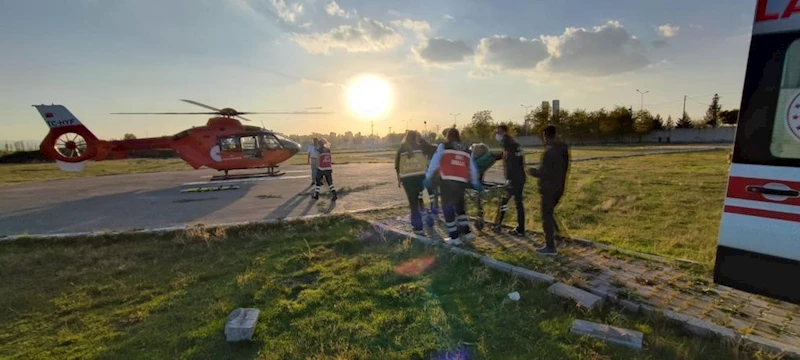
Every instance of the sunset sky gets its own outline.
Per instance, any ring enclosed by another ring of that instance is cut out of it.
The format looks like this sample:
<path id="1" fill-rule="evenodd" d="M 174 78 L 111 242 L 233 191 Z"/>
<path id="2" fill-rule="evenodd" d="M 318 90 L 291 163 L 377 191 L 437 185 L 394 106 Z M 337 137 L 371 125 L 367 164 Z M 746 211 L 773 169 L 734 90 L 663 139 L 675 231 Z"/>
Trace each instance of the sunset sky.
<path id="1" fill-rule="evenodd" d="M 170 134 L 205 123 L 207 116 L 121 116 L 110 112 L 203 111 L 178 99 L 190 99 L 218 107 L 232 107 L 240 111 L 295 111 L 314 106 L 336 114 L 325 116 L 252 116 L 254 123 L 289 134 L 317 132 L 370 132 L 370 120 L 358 115 L 347 102 L 347 88 L 358 75 L 373 74 L 387 81 L 391 91 L 391 108 L 374 120 L 376 134 L 405 130 L 406 126 L 419 129 L 452 124 L 450 113 L 460 113 L 458 124 L 466 123 L 475 111 L 492 109 L 495 119 L 521 121 L 524 111 L 520 104 L 537 106 L 544 100 L 560 99 L 562 108 L 593 110 L 618 104 L 640 108 L 638 89 L 650 91 L 644 98 L 644 108 L 664 115 L 680 116 L 684 95 L 690 95 L 686 110 L 695 118 L 702 116 L 713 93 L 720 93 L 723 109 L 738 108 L 754 9 L 754 1 L 624 0 L 593 2 L 582 0 L 413 1 L 355 0 L 21 0 L 0 2 L 0 119 L 4 127 L 0 140 L 39 140 L 47 133 L 47 127 L 31 104 L 62 103 L 100 138 L 120 138 L 126 132 L 142 137 Z"/>

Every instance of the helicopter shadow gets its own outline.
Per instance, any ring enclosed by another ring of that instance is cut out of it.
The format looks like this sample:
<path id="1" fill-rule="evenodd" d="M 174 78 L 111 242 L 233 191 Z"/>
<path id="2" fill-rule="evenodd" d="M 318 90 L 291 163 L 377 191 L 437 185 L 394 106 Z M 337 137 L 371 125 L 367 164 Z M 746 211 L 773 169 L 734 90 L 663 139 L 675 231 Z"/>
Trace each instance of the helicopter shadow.
<path id="1" fill-rule="evenodd" d="M 229 190 L 188 193 L 181 193 L 181 186 L 148 191 L 133 191 L 69 201 L 6 215 L 0 215 L 0 236 L 18 234 L 36 234 L 76 232 L 88 232 L 109 230 L 120 231 L 185 225 L 211 215 L 241 199 L 248 194 L 252 184 L 240 184 L 238 188 Z"/>

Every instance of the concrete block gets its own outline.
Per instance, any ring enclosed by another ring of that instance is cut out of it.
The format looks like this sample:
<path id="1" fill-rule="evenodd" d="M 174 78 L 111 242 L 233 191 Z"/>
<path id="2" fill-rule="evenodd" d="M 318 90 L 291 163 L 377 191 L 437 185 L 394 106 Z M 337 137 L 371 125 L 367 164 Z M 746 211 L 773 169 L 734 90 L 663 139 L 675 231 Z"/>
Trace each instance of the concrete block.
<path id="1" fill-rule="evenodd" d="M 534 271 L 520 267 L 512 266 L 512 273 L 518 277 L 529 281 L 550 284 L 552 284 L 556 281 L 555 278 L 547 274 L 545 274 Z"/>
<path id="2" fill-rule="evenodd" d="M 619 299 L 617 303 L 618 305 L 622 307 L 624 311 L 626 311 L 634 313 L 638 313 L 640 310 L 640 306 L 638 303 L 625 299 Z"/>
<path id="3" fill-rule="evenodd" d="M 509 273 L 513 272 L 512 271 L 512 265 L 493 259 L 489 257 L 485 257 L 480 260 L 484 263 L 484 264 L 493 269 L 504 272 Z"/>
<path id="4" fill-rule="evenodd" d="M 747 343 L 756 348 L 766 352 L 778 354 L 779 353 L 787 357 L 794 358 L 800 357 L 800 350 L 796 347 L 781 343 L 758 336 L 752 335 L 748 335 L 742 337 Z"/>
<path id="5" fill-rule="evenodd" d="M 641 349 L 643 345 L 643 333 L 633 330 L 609 326 L 577 319 L 574 322 L 570 332 L 573 334 L 591 336 L 608 342 L 625 346 L 636 349 Z"/>
<path id="6" fill-rule="evenodd" d="M 576 301 L 578 305 L 586 309 L 591 310 L 597 307 L 602 307 L 603 299 L 595 295 L 560 282 L 557 282 L 548 288 L 549 292 L 560 297 L 568 298 Z"/>
<path id="7" fill-rule="evenodd" d="M 238 308 L 229 315 L 224 331 L 228 342 L 251 341 L 257 323 L 260 312 L 260 310 L 253 308 Z"/>

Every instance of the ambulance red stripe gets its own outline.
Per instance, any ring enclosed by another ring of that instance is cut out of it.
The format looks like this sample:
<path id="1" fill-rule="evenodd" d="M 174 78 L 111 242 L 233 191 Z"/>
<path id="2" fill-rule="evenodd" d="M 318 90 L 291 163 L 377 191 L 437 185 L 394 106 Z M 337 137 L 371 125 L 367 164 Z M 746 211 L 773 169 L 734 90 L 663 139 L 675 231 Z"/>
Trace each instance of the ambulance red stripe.
<path id="1" fill-rule="evenodd" d="M 788 198 L 782 201 L 778 201 L 767 199 L 763 194 L 747 190 L 748 187 L 753 186 L 763 186 L 772 183 L 777 183 L 785 185 L 794 190 L 800 191 L 800 182 L 796 182 L 780 180 L 762 179 L 756 178 L 738 177 L 730 176 L 727 192 L 727 197 L 739 199 L 772 203 L 778 203 L 788 205 L 800 206 L 800 197 Z"/>
<path id="2" fill-rule="evenodd" d="M 723 208 L 725 213 L 751 216 L 765 218 L 795 222 L 800 222 L 800 214 L 795 214 L 768 210 L 758 209 L 743 207 L 727 205 Z"/>

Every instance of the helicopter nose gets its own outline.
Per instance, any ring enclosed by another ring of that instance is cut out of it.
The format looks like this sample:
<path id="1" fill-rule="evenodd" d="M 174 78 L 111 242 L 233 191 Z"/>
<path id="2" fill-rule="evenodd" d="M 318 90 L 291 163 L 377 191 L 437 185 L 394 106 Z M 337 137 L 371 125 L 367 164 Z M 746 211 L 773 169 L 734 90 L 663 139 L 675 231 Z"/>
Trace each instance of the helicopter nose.
<path id="1" fill-rule="evenodd" d="M 289 140 L 290 141 L 286 141 L 285 148 L 289 150 L 292 154 L 293 155 L 297 154 L 301 150 L 301 146 L 299 143 Z"/>

